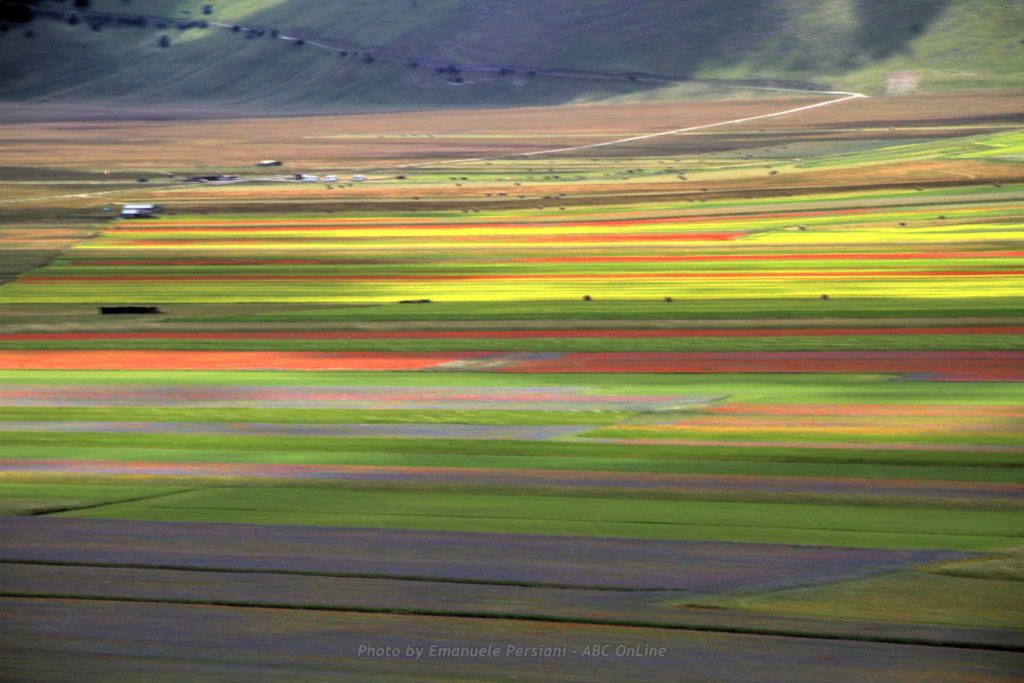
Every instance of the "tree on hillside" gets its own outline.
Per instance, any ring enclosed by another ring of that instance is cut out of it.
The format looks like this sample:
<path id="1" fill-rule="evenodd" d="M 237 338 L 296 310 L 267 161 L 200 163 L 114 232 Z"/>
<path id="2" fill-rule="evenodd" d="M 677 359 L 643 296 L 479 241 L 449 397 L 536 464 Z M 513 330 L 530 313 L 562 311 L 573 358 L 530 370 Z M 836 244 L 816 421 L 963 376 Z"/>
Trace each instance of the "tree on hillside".
<path id="1" fill-rule="evenodd" d="M 168 48 L 171 44 L 170 38 L 166 35 L 162 35 L 159 40 L 159 46 L 162 48 Z"/>
<path id="2" fill-rule="evenodd" d="M 35 19 L 35 14 L 33 6 L 37 3 L 26 0 L 5 0 L 0 3 L 0 21 L 15 23 L 26 23 Z"/>

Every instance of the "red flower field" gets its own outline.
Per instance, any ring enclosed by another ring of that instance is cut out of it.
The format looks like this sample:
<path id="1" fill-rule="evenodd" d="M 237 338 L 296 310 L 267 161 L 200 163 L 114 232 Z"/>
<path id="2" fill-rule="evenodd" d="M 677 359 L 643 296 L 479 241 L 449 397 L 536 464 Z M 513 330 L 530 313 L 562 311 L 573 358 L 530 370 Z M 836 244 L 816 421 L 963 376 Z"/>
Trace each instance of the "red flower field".
<path id="1" fill-rule="evenodd" d="M 375 370 L 418 370 L 430 368 L 454 361 L 489 356 L 487 352 L 469 352 L 405 354 L 362 352 L 329 353 L 313 352 L 235 351 L 200 351 L 64 350 L 58 351 L 17 350 L 0 353 L 0 369 L 123 370 L 301 370 L 352 371 Z"/>

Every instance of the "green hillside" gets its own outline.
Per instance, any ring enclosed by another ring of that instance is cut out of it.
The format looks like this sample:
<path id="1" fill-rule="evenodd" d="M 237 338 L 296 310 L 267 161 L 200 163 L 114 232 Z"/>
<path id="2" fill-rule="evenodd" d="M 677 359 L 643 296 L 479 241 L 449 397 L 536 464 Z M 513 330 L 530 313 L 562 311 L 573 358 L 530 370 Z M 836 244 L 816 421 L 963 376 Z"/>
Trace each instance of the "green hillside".
<path id="1" fill-rule="evenodd" d="M 85 14 L 70 23 L 47 16 L 0 34 L 5 67 L 0 75 L 0 97 L 7 100 L 111 100 L 123 103 L 201 103 L 288 108 L 499 105 L 598 100 L 610 97 L 671 97 L 700 90 L 699 86 L 680 87 L 632 73 L 703 79 L 784 79 L 882 93 L 888 72 L 915 71 L 921 78 L 920 91 L 1024 85 L 1024 4 L 1010 0 L 591 0 L 218 0 L 92 0 L 93 12 L 146 15 L 146 27 L 122 26 L 101 14 Z M 70 12 L 71 3 L 42 0 L 42 8 Z M 578 77 L 547 73 L 554 68 L 598 72 Z M 180 29 L 180 21 L 214 21 L 208 28 Z M 203 4 L 212 4 L 212 15 L 203 16 Z M 303 45 L 282 36 L 306 39 Z M 452 64 L 459 70 L 437 73 Z"/>

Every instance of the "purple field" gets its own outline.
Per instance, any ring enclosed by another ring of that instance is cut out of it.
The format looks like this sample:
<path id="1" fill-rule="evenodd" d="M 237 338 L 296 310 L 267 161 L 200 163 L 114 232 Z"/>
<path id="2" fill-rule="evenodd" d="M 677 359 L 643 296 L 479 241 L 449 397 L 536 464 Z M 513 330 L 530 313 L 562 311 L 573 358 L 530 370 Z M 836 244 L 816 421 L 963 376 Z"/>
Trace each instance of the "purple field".
<path id="1" fill-rule="evenodd" d="M 947 551 L 901 551 L 769 544 L 665 541 L 526 535 L 208 523 L 163 523 L 98 520 L 9 518 L 0 520 L 0 561 L 56 562 L 271 571 L 294 571 L 328 574 L 606 588 L 686 591 L 696 594 L 769 589 L 866 576 L 968 555 Z"/>
<path id="2" fill-rule="evenodd" d="M 9 421 L 0 423 L 0 431 L 47 431 L 60 432 L 204 434 L 283 436 L 324 436 L 462 439 L 511 440 L 533 441 L 572 436 L 594 428 L 584 425 L 485 425 L 463 424 L 370 424 L 364 423 L 340 424 L 223 423 L 183 422 L 112 422 L 68 421 L 54 422 Z"/>
<path id="3" fill-rule="evenodd" d="M 543 622 L 303 610 L 22 598 L 2 598 L 0 608 L 8 616 L 0 622 L 0 635 L 7 650 L 5 680 L 10 681 L 170 680 L 165 673 L 172 667 L 175 680 L 234 682 L 259 680 L 317 682 L 328 680 L 412 680 L 485 681 L 498 677 L 527 681 L 653 681 L 814 683 L 821 680 L 824 665 L 830 678 L 842 681 L 923 681 L 943 683 L 1016 681 L 1024 662 L 1021 653 L 911 645 L 580 624 L 571 629 Z M 60 641 L 60 659 L 39 660 L 40 643 Z M 437 648 L 475 648 L 450 654 Z"/>
<path id="4" fill-rule="evenodd" d="M 314 387 L 292 386 L 150 386 L 90 385 L 71 386 L 0 387 L 0 406 L 87 407 L 116 406 L 294 408 L 317 408 L 429 410 L 483 410 L 492 409 L 515 410 L 573 411 L 592 409 L 645 411 L 701 405 L 714 397 L 708 396 L 674 395 L 601 395 L 567 387 L 506 388 L 500 387 L 475 387 L 463 389 L 440 387 L 392 386 Z"/>

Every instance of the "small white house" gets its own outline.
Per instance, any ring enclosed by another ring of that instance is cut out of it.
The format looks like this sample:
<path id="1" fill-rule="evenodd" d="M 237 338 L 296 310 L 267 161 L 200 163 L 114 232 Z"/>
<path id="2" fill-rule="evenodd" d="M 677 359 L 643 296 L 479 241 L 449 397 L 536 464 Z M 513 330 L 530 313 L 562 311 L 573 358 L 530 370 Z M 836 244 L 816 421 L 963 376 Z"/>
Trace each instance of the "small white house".
<path id="1" fill-rule="evenodd" d="M 364 182 L 368 180 L 368 177 L 365 175 L 358 174 L 353 176 L 352 177 L 351 181 L 356 182 Z"/>
<path id="2" fill-rule="evenodd" d="M 327 175 L 323 177 L 323 181 L 326 182 L 337 182 L 338 180 L 338 176 L 336 175 Z"/>
<path id="3" fill-rule="evenodd" d="M 302 174 L 300 178 L 302 182 L 319 182 L 320 180 L 319 176 L 315 175 L 306 174 Z"/>

